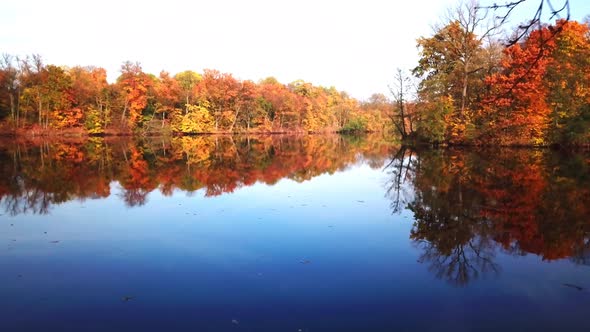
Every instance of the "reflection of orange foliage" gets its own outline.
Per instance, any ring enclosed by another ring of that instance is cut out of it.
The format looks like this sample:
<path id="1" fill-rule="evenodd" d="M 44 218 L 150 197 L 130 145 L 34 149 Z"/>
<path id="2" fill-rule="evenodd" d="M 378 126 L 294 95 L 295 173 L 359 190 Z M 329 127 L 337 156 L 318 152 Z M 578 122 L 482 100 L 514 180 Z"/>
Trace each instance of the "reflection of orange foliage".
<path id="1" fill-rule="evenodd" d="M 484 196 L 487 203 L 482 210 L 482 215 L 494 221 L 494 225 L 497 232 L 497 240 L 501 242 L 506 249 L 515 241 L 522 244 L 530 241 L 539 233 L 536 214 L 542 201 L 542 195 L 546 185 L 538 165 L 525 165 L 516 169 L 510 169 L 500 166 L 495 169 L 492 177 L 487 178 L 480 188 L 481 192 Z"/>
<path id="2" fill-rule="evenodd" d="M 107 144 L 98 138 L 73 143 L 47 142 L 43 141 L 19 144 L 11 142 L 0 144 L 1 172 L 0 190 L 5 191 L 0 197 L 12 196 L 24 198 L 23 193 L 30 189 L 41 190 L 55 199 L 47 204 L 57 203 L 75 198 L 109 197 L 111 181 L 118 181 L 124 190 L 123 199 L 131 206 L 144 204 L 148 194 L 158 187 L 164 195 L 170 195 L 177 189 L 188 191 L 204 190 L 205 196 L 214 196 L 232 192 L 238 188 L 260 182 L 272 184 L 286 177 L 302 182 L 325 172 L 331 173 L 356 161 L 360 152 L 377 167 L 381 166 L 388 151 L 388 144 L 376 138 L 371 138 L 351 144 L 336 135 L 304 137 L 264 136 L 250 137 L 210 136 L 182 137 L 159 143 L 149 142 L 136 143 L 123 140 L 113 140 Z M 17 175 L 23 177 L 23 187 L 11 187 L 10 180 Z M 41 213 L 47 210 L 35 209 Z"/>
<path id="3" fill-rule="evenodd" d="M 413 202 L 415 213 L 429 220 L 418 220 L 415 237 L 435 239 L 441 235 L 427 233 L 444 226 L 428 226 L 431 222 L 440 223 L 445 220 L 454 220 L 454 227 L 465 227 L 465 231 L 473 236 L 488 237 L 500 244 L 505 250 L 538 254 L 545 259 L 559 259 L 573 256 L 583 248 L 590 237 L 590 206 L 590 184 L 586 173 L 590 171 L 589 158 L 578 159 L 576 164 L 566 171 L 562 169 L 567 157 L 550 160 L 553 154 L 530 150 L 502 150 L 489 153 L 474 153 L 452 152 L 432 158 L 430 153 L 424 153 L 421 157 L 421 167 L 414 180 L 420 201 Z M 577 171 L 583 176 L 581 181 L 567 174 L 572 171 Z M 447 244 L 446 248 L 465 244 L 465 238 L 461 243 Z M 458 241 L 458 237 L 451 240 Z"/>
<path id="4" fill-rule="evenodd" d="M 518 159 L 527 153 L 505 155 L 503 162 L 495 163 L 495 169 L 488 171 L 487 177 L 484 182 L 477 184 L 487 203 L 482 210 L 483 215 L 494 222 L 496 238 L 506 250 L 516 244 L 520 250 L 540 255 L 547 259 L 555 259 L 573 256 L 575 250 L 583 244 L 584 232 L 577 234 L 568 232 L 563 232 L 566 225 L 576 225 L 580 219 L 569 219 L 561 213 L 572 208 L 563 205 L 556 209 L 551 208 L 564 201 L 574 202 L 569 195 L 561 195 L 568 192 L 551 187 L 552 178 L 547 178 L 547 170 L 539 158 L 525 159 Z M 560 197 L 549 198 L 554 192 L 560 192 Z M 573 191 L 579 193 L 583 192 L 580 187 Z"/>
<path id="5" fill-rule="evenodd" d="M 148 163 L 144 159 L 142 151 L 135 145 L 132 145 L 130 151 L 130 157 L 126 161 L 128 166 L 124 170 L 124 175 L 120 180 L 122 187 L 126 190 L 125 194 L 125 198 L 128 204 L 132 205 L 140 205 L 144 203 L 148 193 L 157 187 L 157 185 L 149 173 Z"/>

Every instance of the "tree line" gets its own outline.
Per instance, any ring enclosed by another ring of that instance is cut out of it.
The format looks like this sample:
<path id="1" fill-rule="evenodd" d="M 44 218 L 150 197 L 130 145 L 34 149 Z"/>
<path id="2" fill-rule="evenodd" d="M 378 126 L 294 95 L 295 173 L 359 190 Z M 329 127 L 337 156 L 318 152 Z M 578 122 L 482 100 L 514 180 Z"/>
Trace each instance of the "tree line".
<path id="1" fill-rule="evenodd" d="M 204 70 L 202 74 L 188 70 L 173 76 L 163 70 L 158 76 L 144 72 L 139 63 L 124 62 L 121 67 L 121 73 L 114 83 L 108 83 L 106 69 L 90 66 L 86 67 L 78 66 L 71 68 L 45 64 L 40 56 L 36 55 L 21 58 L 4 54 L 0 62 L 0 132 L 44 133 L 62 131 L 96 134 L 140 133 L 183 133 L 188 134 L 234 132 L 325 132 L 348 131 L 383 131 L 389 129 L 387 112 L 393 112 L 386 96 L 378 96 L 366 102 L 360 102 L 333 87 L 316 86 L 300 79 L 285 85 L 270 77 L 258 82 L 237 79 L 230 74 L 212 70 Z"/>
<path id="2" fill-rule="evenodd" d="M 460 5 L 445 23 L 437 27 L 431 36 L 418 38 L 419 60 L 416 66 L 407 74 L 401 70 L 397 73 L 392 91 L 396 104 L 393 122 L 402 139 L 425 141 L 430 143 L 492 145 L 567 145 L 590 146 L 590 30 L 588 24 L 561 18 L 552 24 L 539 24 L 536 30 L 525 24 L 526 32 L 516 31 L 510 45 L 506 48 L 499 37 L 499 26 L 486 18 L 488 8 L 481 8 L 474 2 Z"/>
<path id="3" fill-rule="evenodd" d="M 142 133 L 147 134 L 177 133 L 186 134 L 213 133 L 326 132 L 392 132 L 402 140 L 444 144 L 545 146 L 549 145 L 590 146 L 590 29 L 589 24 L 570 20 L 568 2 L 560 11 L 567 9 L 568 19 L 557 19 L 553 24 L 541 24 L 539 11 L 529 23 L 520 25 L 506 45 L 498 35 L 508 14 L 500 16 L 500 23 L 490 18 L 490 11 L 505 8 L 509 13 L 524 0 L 501 6 L 482 7 L 474 1 L 460 4 L 430 36 L 417 38 L 419 61 L 410 71 L 398 70 L 390 87 L 391 95 L 375 94 L 365 101 L 359 101 L 332 87 L 315 86 L 300 79 L 285 85 L 272 77 L 258 81 L 242 80 L 216 70 L 186 71 L 173 75 L 164 71 L 157 76 L 144 72 L 139 63 L 125 62 L 115 83 L 108 83 L 105 69 L 96 67 L 63 67 L 44 64 L 40 56 L 16 57 L 5 55 L 0 60 L 0 133 L 44 134 L 58 131 L 98 134 Z M 561 12 L 555 9 L 551 17 Z"/>

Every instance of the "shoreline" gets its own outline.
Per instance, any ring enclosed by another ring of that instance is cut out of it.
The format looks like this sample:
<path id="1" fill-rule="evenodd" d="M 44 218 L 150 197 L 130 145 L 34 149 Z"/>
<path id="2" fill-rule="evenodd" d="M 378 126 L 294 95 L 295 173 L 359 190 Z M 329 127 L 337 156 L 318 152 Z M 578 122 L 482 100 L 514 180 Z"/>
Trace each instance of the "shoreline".
<path id="1" fill-rule="evenodd" d="M 351 136 L 378 134 L 382 132 L 368 131 L 359 132 L 343 131 L 272 131 L 231 132 L 227 131 L 215 132 L 190 133 L 174 132 L 142 132 L 118 131 L 110 130 L 103 133 L 89 133 L 84 130 L 73 130 L 22 130 L 7 132 L 0 132 L 0 139 L 23 139 L 27 140 L 48 139 L 79 139 L 102 138 L 156 138 L 167 137 L 171 138 L 178 137 L 221 136 L 282 136 L 329 135 L 336 135 Z M 408 148 L 419 149 L 500 149 L 504 148 L 515 149 L 563 150 L 568 151 L 586 151 L 590 150 L 590 145 L 573 145 L 553 144 L 549 145 L 503 144 L 452 143 L 438 143 L 424 142 L 412 140 L 399 140 L 399 144 Z"/>
<path id="2" fill-rule="evenodd" d="M 109 130 L 102 133 L 90 133 L 84 130 L 75 129 L 71 130 L 24 130 L 20 129 L 9 131 L 0 131 L 0 137 L 25 138 L 51 138 L 74 137 L 78 138 L 91 137 L 161 137 L 165 136 L 174 137 L 178 137 L 189 136 L 187 137 L 222 135 L 313 135 L 332 134 L 355 135 L 371 134 L 380 133 L 377 131 L 345 131 L 341 130 L 311 131 L 300 130 L 290 131 L 233 131 L 201 132 L 196 133 L 192 132 L 181 132 L 165 131 L 143 132 L 119 131 Z"/>

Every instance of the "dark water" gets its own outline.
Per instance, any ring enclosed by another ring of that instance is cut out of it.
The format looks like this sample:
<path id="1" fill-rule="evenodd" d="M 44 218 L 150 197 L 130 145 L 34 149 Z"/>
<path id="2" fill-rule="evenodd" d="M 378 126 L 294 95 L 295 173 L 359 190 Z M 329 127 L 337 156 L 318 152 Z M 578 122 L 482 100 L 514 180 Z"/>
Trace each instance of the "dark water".
<path id="1" fill-rule="evenodd" d="M 87 141 L 0 141 L 0 331 L 415 331 L 529 330 L 590 331 L 590 155 L 539 150 L 403 150 L 378 137 L 231 137 L 227 136 L 144 140 L 94 139 Z"/>

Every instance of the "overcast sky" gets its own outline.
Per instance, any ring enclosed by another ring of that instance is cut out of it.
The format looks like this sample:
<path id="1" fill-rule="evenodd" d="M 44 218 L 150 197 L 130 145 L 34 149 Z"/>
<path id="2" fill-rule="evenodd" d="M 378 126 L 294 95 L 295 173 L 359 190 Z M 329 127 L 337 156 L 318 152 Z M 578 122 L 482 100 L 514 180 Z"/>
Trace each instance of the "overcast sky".
<path id="1" fill-rule="evenodd" d="M 93 65 L 107 68 L 111 81 L 118 76 L 121 63 L 126 60 L 139 61 L 146 72 L 157 74 L 163 69 L 173 73 L 189 69 L 200 72 L 206 68 L 228 72 L 241 79 L 258 80 L 272 75 L 284 84 L 300 78 L 318 85 L 333 86 L 363 100 L 375 92 L 386 92 L 396 68 L 412 68 L 417 60 L 416 37 L 431 34 L 433 24 L 439 22 L 448 8 L 456 6 L 457 0 L 404 1 L 382 0 L 337 1 L 301 0 L 294 1 L 250 0 L 182 1 L 178 0 L 138 1 L 110 0 L 92 1 L 38 0 L 2 0 L 0 7 L 0 52 L 16 55 L 39 54 L 49 63 L 59 65 Z M 581 19 L 590 13 L 590 0 L 571 0 L 573 19 Z M 513 16 L 513 25 L 534 11 L 524 7 Z M 538 0 L 528 0 L 530 4 L 538 4 Z M 553 0 L 557 4 L 563 0 Z"/>

